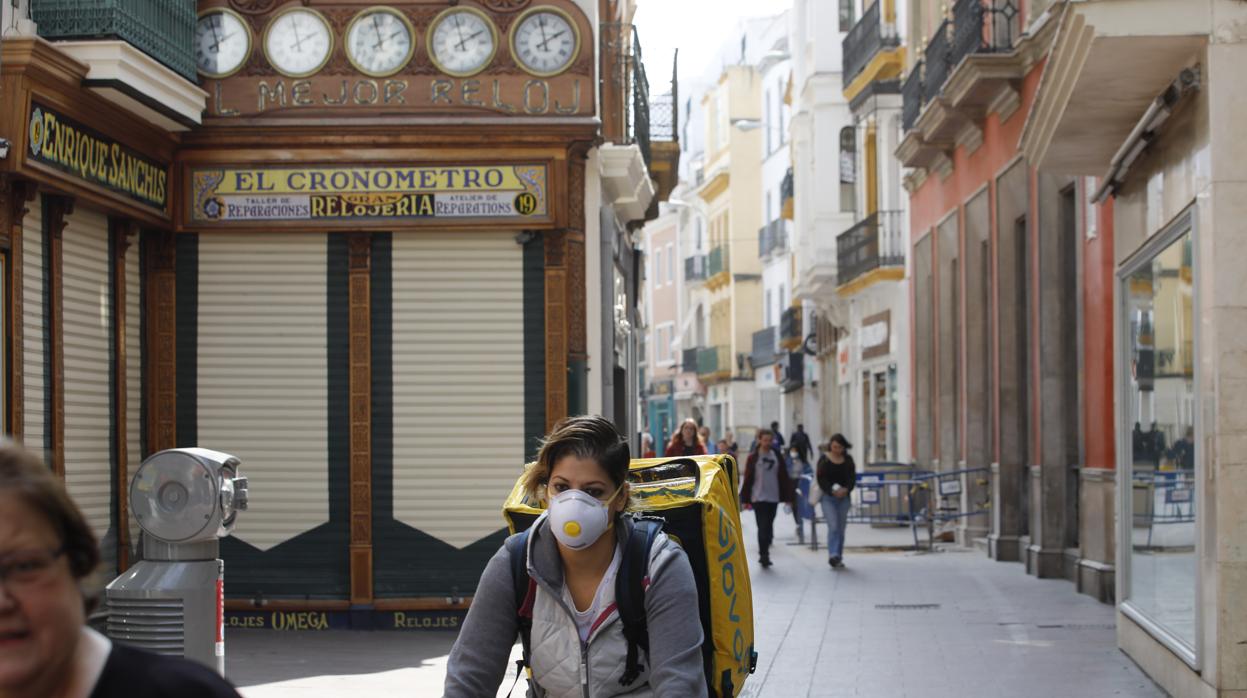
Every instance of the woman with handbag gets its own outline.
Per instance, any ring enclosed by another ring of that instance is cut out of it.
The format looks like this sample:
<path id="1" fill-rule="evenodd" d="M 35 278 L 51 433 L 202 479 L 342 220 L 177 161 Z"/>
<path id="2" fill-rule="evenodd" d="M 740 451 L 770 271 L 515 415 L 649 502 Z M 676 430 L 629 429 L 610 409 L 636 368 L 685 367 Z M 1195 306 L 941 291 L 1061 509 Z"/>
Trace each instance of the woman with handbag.
<path id="1" fill-rule="evenodd" d="M 816 473 L 818 487 L 821 492 L 820 504 L 828 527 L 828 542 L 829 564 L 834 569 L 843 568 L 843 548 L 848 515 L 851 505 L 850 495 L 856 484 L 856 469 L 854 460 L 848 452 L 852 447 L 842 434 L 837 433 L 830 439 L 827 452 L 821 454 Z"/>

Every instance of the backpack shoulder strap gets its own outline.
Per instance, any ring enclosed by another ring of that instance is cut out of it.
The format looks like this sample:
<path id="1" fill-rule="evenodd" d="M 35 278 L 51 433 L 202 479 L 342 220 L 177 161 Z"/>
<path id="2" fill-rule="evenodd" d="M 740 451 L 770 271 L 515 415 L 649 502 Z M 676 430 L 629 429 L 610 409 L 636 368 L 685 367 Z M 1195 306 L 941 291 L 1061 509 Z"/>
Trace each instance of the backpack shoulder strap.
<path id="1" fill-rule="evenodd" d="M 648 656 L 649 643 L 645 601 L 645 591 L 649 584 L 648 573 L 650 554 L 657 535 L 662 531 L 663 523 L 662 519 L 642 518 L 634 518 L 634 526 L 627 540 L 615 582 L 616 601 L 624 635 L 628 645 L 625 671 L 620 680 L 621 685 L 628 686 L 634 682 L 643 668 L 639 660 L 639 650 L 643 648 Z"/>
<path id="2" fill-rule="evenodd" d="M 522 646 L 522 659 L 517 661 L 517 676 L 531 665 L 531 636 L 533 605 L 535 597 L 536 582 L 529 576 L 527 562 L 527 546 L 530 528 L 509 539 L 505 542 L 511 567 L 517 617 L 518 630 Z"/>

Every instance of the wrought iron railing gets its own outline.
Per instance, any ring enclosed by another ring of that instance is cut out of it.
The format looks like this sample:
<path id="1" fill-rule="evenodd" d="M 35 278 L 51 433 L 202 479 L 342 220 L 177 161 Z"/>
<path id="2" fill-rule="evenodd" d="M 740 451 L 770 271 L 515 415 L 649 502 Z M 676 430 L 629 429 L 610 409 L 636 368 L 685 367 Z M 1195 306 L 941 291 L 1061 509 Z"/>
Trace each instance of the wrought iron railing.
<path id="1" fill-rule="evenodd" d="M 685 281 L 697 281 L 704 280 L 707 276 L 707 255 L 694 255 L 684 259 L 685 267 Z"/>
<path id="2" fill-rule="evenodd" d="M 977 53 L 993 53 L 1010 51 L 1020 34 L 1020 13 L 1017 0 L 957 0 L 953 7 L 952 18 L 941 23 L 927 47 L 924 57 L 925 69 L 923 75 L 923 103 L 929 102 L 940 94 L 951 72 L 966 56 Z"/>
<path id="3" fill-rule="evenodd" d="M 786 309 L 781 316 L 780 331 L 780 343 L 787 345 L 793 342 L 800 342 L 803 338 L 803 325 L 802 308 L 799 306 L 793 306 Z"/>
<path id="4" fill-rule="evenodd" d="M 957 0 L 953 8 L 953 35 L 950 60 L 951 65 L 955 66 L 966 56 L 973 53 L 991 53 L 1010 50 L 1017 36 L 1019 27 L 1016 0 Z"/>
<path id="5" fill-rule="evenodd" d="M 631 90 L 630 109 L 627 134 L 629 142 L 637 144 L 647 168 L 651 165 L 651 146 L 649 85 L 644 66 L 638 34 L 634 28 L 632 34 L 632 53 L 630 58 L 631 78 L 630 84 Z"/>
<path id="6" fill-rule="evenodd" d="M 902 120 L 903 130 L 907 132 L 912 129 L 921 113 L 923 102 L 923 87 L 922 74 L 923 64 L 920 60 L 914 67 L 902 85 Z"/>
<path id="7" fill-rule="evenodd" d="M 946 18 L 938 27 L 925 50 L 924 57 L 923 102 L 927 103 L 938 96 L 952 68 L 949 40 L 951 23 Z"/>
<path id="8" fill-rule="evenodd" d="M 787 236 L 783 218 L 778 218 L 759 228 L 759 257 L 764 258 L 787 246 Z"/>
<path id="9" fill-rule="evenodd" d="M 720 246 L 711 250 L 708 256 L 707 274 L 708 278 L 729 270 L 729 254 L 727 246 Z"/>
<path id="10" fill-rule="evenodd" d="M 194 56 L 194 36 L 196 21 L 195 3 L 187 0 L 33 0 L 30 4 L 31 19 L 37 23 L 39 36 L 51 40 L 115 38 L 125 41 L 193 83 L 197 78 Z"/>
<path id="11" fill-rule="evenodd" d="M 677 142 L 679 138 L 679 96 L 677 71 L 678 67 L 678 51 L 673 59 L 670 91 L 652 97 L 650 105 L 650 136 L 653 141 L 662 141 Z"/>
<path id="12" fill-rule="evenodd" d="M 697 372 L 701 377 L 725 371 L 732 371 L 728 346 L 717 346 L 715 347 L 701 348 L 697 350 Z"/>
<path id="13" fill-rule="evenodd" d="M 755 368 L 775 363 L 778 351 L 777 336 L 777 329 L 774 325 L 753 333 L 752 338 L 752 349 L 750 359 L 751 363 Z"/>
<path id="14" fill-rule="evenodd" d="M 867 66 L 875 55 L 886 48 L 895 48 L 900 44 L 896 29 L 882 21 L 880 7 L 883 2 L 875 2 L 864 13 L 861 18 L 851 29 L 842 43 L 843 66 L 843 85 L 846 89 Z"/>
<path id="15" fill-rule="evenodd" d="M 904 243 L 901 233 L 901 211 L 883 211 L 872 214 L 837 237 L 838 284 L 842 285 L 850 282 L 866 273 L 882 267 L 903 266 L 905 258 Z"/>

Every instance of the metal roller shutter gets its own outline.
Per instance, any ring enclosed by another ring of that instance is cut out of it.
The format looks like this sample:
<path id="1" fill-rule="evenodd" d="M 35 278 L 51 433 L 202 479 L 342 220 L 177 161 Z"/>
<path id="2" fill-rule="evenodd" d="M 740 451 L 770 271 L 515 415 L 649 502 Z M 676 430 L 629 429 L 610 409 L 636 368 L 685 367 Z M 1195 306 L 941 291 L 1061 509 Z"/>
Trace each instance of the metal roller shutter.
<path id="1" fill-rule="evenodd" d="M 23 338 L 23 410 L 24 414 L 23 437 L 25 445 L 45 457 L 45 362 L 44 241 L 41 205 L 32 205 L 24 220 L 22 236 Z"/>
<path id="2" fill-rule="evenodd" d="M 299 233 L 254 235 L 201 235 L 198 246 L 197 445 L 227 452 L 240 458 L 249 481 L 254 507 L 240 518 L 234 537 L 265 552 L 329 521 L 328 370 L 326 319 L 327 235 Z M 278 579 L 290 573 L 273 560 L 264 565 Z M 320 550 L 323 555 L 345 555 L 345 551 Z M 281 589 L 269 586 L 268 593 L 281 593 Z"/>
<path id="3" fill-rule="evenodd" d="M 525 452 L 523 252 L 510 233 L 480 232 L 474 233 L 394 235 L 392 248 L 393 398 L 393 518 L 460 550 L 502 528 L 500 505 L 521 470 Z"/>
<path id="4" fill-rule="evenodd" d="M 142 370 L 143 360 L 141 287 L 140 248 L 137 238 L 127 249 L 125 257 L 126 277 L 125 306 L 126 335 L 125 339 L 126 351 L 126 449 L 128 464 L 127 472 L 131 477 L 136 472 L 143 459 L 142 426 Z M 130 529 L 130 540 L 133 546 L 139 539 L 139 531 L 136 519 L 131 515 L 126 523 Z M 122 487 L 128 487 L 130 483 L 118 483 Z"/>
<path id="5" fill-rule="evenodd" d="M 110 575 L 116 572 L 116 546 L 113 525 L 114 496 L 111 439 L 112 432 L 111 353 L 112 295 L 110 285 L 108 221 L 106 215 L 80 207 L 68 219 L 63 235 L 63 270 L 64 403 L 65 407 L 64 456 L 66 487 L 100 539 L 103 571 Z"/>

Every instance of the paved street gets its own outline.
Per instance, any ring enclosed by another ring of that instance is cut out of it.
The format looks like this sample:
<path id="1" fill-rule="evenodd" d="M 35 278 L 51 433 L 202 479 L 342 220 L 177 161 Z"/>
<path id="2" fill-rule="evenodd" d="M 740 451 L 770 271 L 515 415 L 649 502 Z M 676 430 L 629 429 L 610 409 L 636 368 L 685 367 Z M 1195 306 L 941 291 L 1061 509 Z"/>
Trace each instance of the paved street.
<path id="1" fill-rule="evenodd" d="M 770 570 L 752 569 L 759 667 L 744 696 L 844 696 L 937 698 L 957 696 L 1076 697 L 1124 696 L 1143 697 L 1164 696 L 1114 644 L 1114 609 L 1074 592 L 1068 582 L 1028 578 L 1019 565 L 994 563 L 975 551 L 925 553 L 848 551 L 848 568 L 837 573 L 827 567 L 825 552 L 781 544 L 773 554 L 776 565 Z M 227 672 L 246 698 L 326 698 L 351 695 L 439 696 L 446 657 L 455 635 L 441 632 L 312 633 L 230 630 L 227 639 Z M 854 525 L 850 528 L 848 543 L 878 547 L 905 543 L 901 532 Z M 779 525 L 781 543 L 792 537 L 792 527 Z M 747 533 L 753 541 L 752 515 L 746 514 Z"/>

